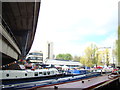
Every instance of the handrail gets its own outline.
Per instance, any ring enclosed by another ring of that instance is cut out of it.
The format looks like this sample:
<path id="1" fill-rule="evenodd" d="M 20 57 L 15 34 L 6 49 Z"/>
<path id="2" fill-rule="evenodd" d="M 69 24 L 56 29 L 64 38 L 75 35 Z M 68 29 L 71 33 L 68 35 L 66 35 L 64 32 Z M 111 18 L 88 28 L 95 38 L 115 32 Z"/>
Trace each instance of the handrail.
<path id="1" fill-rule="evenodd" d="M 118 79 L 118 77 L 115 78 L 111 80 L 109 80 L 98 86 L 93 89 L 99 89 L 97 88 L 103 87 L 109 84 Z"/>

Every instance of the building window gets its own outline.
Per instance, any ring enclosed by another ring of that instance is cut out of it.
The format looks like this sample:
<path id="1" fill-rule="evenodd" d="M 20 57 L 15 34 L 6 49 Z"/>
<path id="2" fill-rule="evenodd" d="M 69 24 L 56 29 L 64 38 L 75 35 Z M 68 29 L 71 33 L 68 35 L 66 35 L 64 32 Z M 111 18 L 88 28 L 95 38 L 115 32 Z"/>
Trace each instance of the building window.
<path id="1" fill-rule="evenodd" d="M 36 57 L 30 57 L 31 60 L 36 60 Z"/>
<path id="2" fill-rule="evenodd" d="M 37 60 L 42 60 L 42 57 L 37 57 Z"/>
<path id="3" fill-rule="evenodd" d="M 29 53 L 29 55 L 36 55 L 43 56 L 43 54 L 41 53 Z"/>

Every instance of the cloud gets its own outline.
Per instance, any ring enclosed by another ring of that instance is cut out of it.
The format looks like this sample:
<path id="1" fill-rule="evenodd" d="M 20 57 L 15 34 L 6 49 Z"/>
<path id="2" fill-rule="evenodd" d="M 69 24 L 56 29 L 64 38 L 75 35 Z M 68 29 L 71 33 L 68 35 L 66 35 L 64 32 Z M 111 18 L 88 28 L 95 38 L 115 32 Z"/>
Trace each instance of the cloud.
<path id="1" fill-rule="evenodd" d="M 117 33 L 118 32 L 114 33 L 100 42 L 99 43 L 99 47 L 113 47 L 114 46 L 115 42 L 117 39 L 117 34 L 116 36 Z"/>
<path id="2" fill-rule="evenodd" d="M 55 54 L 60 53 L 71 53 L 75 55 L 80 53 L 80 52 L 84 51 L 84 48 L 91 42 L 95 42 L 101 45 L 110 45 L 110 39 L 113 40 L 110 36 L 111 35 L 112 37 L 112 33 L 116 32 L 117 31 L 113 31 L 117 29 L 117 7 L 118 1 L 112 0 L 42 0 L 40 10 L 39 18 L 38 23 L 37 30 L 33 46 L 32 45 L 32 50 L 43 50 L 47 41 L 52 41 L 54 44 L 54 52 Z M 99 38 L 101 37 L 100 41 L 97 41 L 98 36 Z M 96 38 L 96 41 L 92 41 L 92 39 Z"/>

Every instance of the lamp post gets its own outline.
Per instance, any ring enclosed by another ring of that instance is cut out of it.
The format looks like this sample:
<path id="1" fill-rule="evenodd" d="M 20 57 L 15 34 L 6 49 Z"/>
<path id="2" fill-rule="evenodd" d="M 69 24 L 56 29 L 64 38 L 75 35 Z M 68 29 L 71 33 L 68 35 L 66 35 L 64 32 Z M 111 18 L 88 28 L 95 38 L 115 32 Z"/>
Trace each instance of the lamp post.
<path id="1" fill-rule="evenodd" d="M 113 59 L 113 68 L 115 68 L 114 60 L 114 56 Z"/>

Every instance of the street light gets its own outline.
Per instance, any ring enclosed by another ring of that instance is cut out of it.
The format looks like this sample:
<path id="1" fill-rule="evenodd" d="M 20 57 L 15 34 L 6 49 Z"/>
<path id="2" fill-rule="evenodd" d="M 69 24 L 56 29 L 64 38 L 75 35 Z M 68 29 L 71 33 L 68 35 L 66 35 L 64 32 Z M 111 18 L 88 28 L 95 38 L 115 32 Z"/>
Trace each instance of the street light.
<path id="1" fill-rule="evenodd" d="M 114 60 L 114 56 L 113 59 L 113 68 L 115 68 Z"/>

